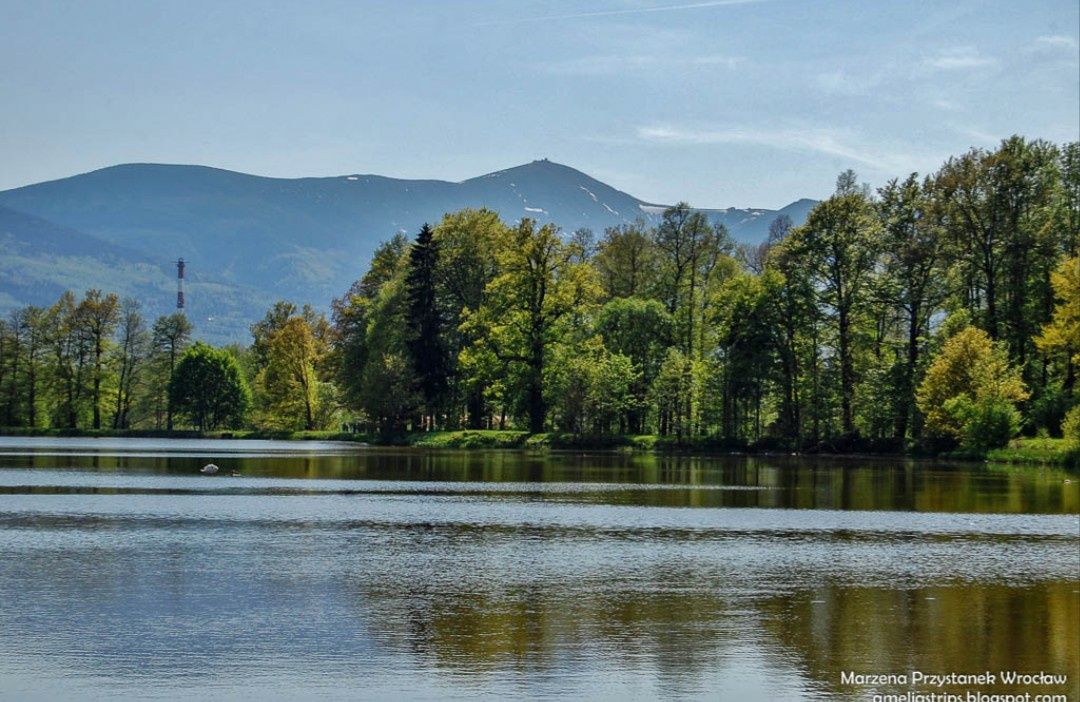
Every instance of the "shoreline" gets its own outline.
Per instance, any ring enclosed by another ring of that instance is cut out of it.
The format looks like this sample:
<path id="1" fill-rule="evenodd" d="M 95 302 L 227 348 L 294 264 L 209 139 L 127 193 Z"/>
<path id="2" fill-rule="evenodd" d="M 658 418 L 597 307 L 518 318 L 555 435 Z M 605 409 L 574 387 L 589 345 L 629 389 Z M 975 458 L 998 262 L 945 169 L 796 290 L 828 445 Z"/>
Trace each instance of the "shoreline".
<path id="1" fill-rule="evenodd" d="M 1035 438 L 1015 438 L 1008 447 L 994 449 L 981 456 L 954 452 L 933 452 L 844 450 L 791 451 L 775 447 L 764 448 L 741 447 L 706 438 L 679 441 L 675 438 L 652 435 L 631 435 L 591 436 L 554 433 L 530 434 L 524 431 L 502 430 L 461 430 L 412 433 L 387 438 L 360 433 L 325 431 L 250 430 L 221 430 L 200 432 L 196 430 L 140 430 L 0 427 L 0 437 L 109 438 L 140 438 L 301 441 L 339 441 L 383 447 L 403 447 L 462 450 L 578 450 L 711 456 L 730 456 L 935 461 L 1080 468 L 1078 452 L 1063 439 Z"/>

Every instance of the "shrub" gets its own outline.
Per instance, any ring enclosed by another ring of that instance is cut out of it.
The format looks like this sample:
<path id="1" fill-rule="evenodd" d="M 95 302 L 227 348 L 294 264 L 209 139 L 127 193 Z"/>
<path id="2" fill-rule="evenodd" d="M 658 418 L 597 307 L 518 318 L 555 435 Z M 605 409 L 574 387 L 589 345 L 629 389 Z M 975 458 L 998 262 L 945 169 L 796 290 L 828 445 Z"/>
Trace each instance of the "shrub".
<path id="1" fill-rule="evenodd" d="M 975 327 L 967 327 L 949 338 L 931 364 L 918 390 L 917 399 L 919 407 L 926 415 L 926 429 L 931 436 L 959 439 L 968 450 L 978 451 L 1005 445 L 1020 428 L 1020 415 L 1015 406 L 1029 397 L 1018 369 L 1009 364 L 1007 352 L 1001 344 L 995 344 L 985 332 Z"/>
<path id="2" fill-rule="evenodd" d="M 1022 416 L 1013 404 L 1001 398 L 988 397 L 973 401 L 963 394 L 946 402 L 946 411 L 961 422 L 961 445 L 967 451 L 981 453 L 1008 445 L 1011 438 L 1019 431 Z"/>
<path id="3" fill-rule="evenodd" d="M 1080 405 L 1077 405 L 1068 411 L 1062 424 L 1063 438 L 1080 449 Z"/>

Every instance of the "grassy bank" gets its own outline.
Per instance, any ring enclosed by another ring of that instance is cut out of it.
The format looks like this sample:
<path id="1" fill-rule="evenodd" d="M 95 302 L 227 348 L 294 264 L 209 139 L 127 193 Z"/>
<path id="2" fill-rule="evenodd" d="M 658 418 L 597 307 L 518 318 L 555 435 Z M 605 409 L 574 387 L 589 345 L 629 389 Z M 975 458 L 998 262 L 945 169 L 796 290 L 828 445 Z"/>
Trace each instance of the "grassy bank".
<path id="1" fill-rule="evenodd" d="M 1020 438 L 1012 441 L 1007 447 L 990 450 L 985 457 L 987 461 L 1005 463 L 1039 464 L 1058 465 L 1074 468 L 1080 467 L 1080 451 L 1075 443 L 1063 439 L 1045 438 Z"/>
<path id="2" fill-rule="evenodd" d="M 440 449 L 540 449 L 614 450 L 708 454 L 748 454 L 791 453 L 772 445 L 747 446 L 706 438 L 679 439 L 654 435 L 624 435 L 590 436 L 551 432 L 538 434 L 509 430 L 466 430 L 413 433 L 391 437 L 370 436 L 365 434 L 322 431 L 235 430 L 204 432 L 189 430 L 120 430 L 0 428 L 0 435 L 14 436 L 66 437 L 186 438 L 344 441 L 394 446 L 409 446 Z M 1013 464 L 1038 464 L 1080 468 L 1080 449 L 1064 439 L 1040 438 L 1017 438 L 1005 447 L 980 455 L 949 452 L 937 456 L 957 460 L 974 460 Z M 920 458 L 935 458 L 933 454 L 904 452 L 897 450 L 868 450 L 866 446 L 824 447 L 807 455 L 833 455 L 916 456 Z"/>

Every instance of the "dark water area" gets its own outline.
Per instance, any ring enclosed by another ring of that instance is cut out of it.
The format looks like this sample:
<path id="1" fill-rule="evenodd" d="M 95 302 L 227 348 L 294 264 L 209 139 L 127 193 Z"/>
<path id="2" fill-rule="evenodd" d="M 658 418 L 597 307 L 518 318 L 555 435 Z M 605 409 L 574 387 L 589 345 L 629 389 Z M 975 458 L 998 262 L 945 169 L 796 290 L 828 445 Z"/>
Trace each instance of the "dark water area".
<path id="1" fill-rule="evenodd" d="M 859 700 L 884 691 L 1080 693 L 1080 479 L 1053 469 L 864 460 L 667 456 L 609 453 L 444 452 L 309 442 L 1 438 L 0 443 L 0 699 L 602 699 Z M 1068 675 L 1063 686 L 843 684 L 841 673 L 967 673 L 1014 670 Z M 198 474 L 210 460 L 222 468 L 215 477 Z"/>

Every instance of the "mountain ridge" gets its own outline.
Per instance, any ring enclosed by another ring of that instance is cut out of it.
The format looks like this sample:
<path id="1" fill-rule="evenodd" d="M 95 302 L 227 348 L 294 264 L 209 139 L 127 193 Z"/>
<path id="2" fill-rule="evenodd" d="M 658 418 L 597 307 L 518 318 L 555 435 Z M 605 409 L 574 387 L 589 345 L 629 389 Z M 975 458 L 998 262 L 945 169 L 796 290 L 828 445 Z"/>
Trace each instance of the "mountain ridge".
<path id="1" fill-rule="evenodd" d="M 455 182 L 435 179 L 406 179 L 370 174 L 284 178 L 254 175 L 200 164 L 124 163 L 0 192 L 0 206 L 53 225 L 71 242 L 75 232 L 105 244 L 99 249 L 130 251 L 130 256 L 82 263 L 68 286 L 116 287 L 126 269 L 157 261 L 162 280 L 144 292 L 166 309 L 174 295 L 163 295 L 159 302 L 155 291 L 172 287 L 171 262 L 183 256 L 196 284 L 188 296 L 196 305 L 201 292 L 261 301 L 263 308 L 279 297 L 324 306 L 363 272 L 377 243 L 398 232 L 414 233 L 423 222 L 436 223 L 444 213 L 468 207 L 489 207 L 510 223 L 527 217 L 572 231 L 586 226 L 599 234 L 607 227 L 641 220 L 654 225 L 664 205 L 645 202 L 567 165 L 542 159 Z M 724 223 L 736 240 L 751 244 L 763 240 L 772 219 L 786 213 L 799 225 L 814 202 L 803 198 L 775 211 L 767 208 L 701 209 L 714 221 Z M 227 299 L 200 305 L 207 318 L 192 321 L 231 320 L 211 333 L 216 340 L 243 338 L 248 324 L 264 312 Z M 23 261 L 73 252 L 49 251 L 34 245 L 33 227 L 16 225 L 9 216 L 5 256 L 17 249 Z M 12 284 L 13 271 L 0 272 L 0 308 L 45 301 L 27 298 L 26 287 Z M 63 281 L 53 274 L 51 289 Z"/>

